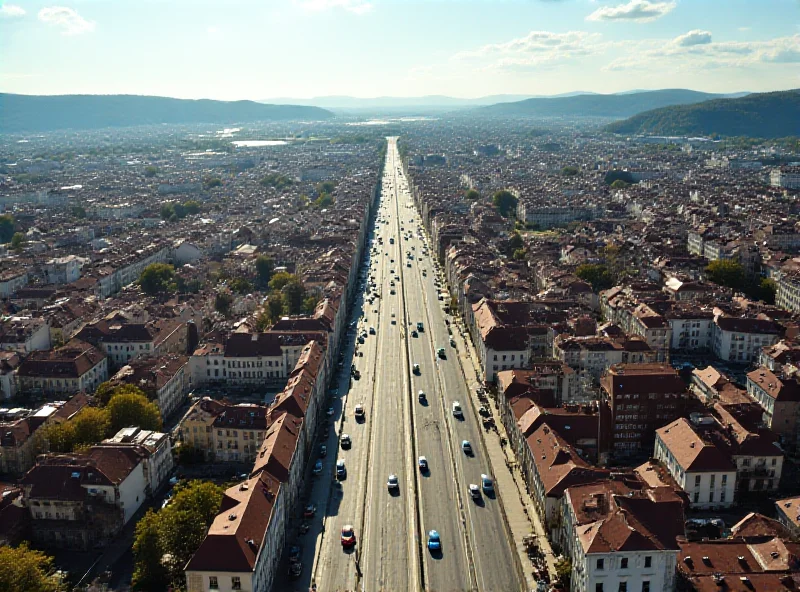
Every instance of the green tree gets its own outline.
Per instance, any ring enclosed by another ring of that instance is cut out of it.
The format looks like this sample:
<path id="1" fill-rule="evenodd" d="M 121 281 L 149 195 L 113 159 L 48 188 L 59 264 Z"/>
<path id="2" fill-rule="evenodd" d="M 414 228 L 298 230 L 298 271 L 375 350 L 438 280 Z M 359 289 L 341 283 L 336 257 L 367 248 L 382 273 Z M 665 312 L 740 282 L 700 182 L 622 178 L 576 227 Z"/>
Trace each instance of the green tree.
<path id="1" fill-rule="evenodd" d="M 331 195 L 327 193 L 323 193 L 312 203 L 316 209 L 323 209 L 328 207 L 334 203 L 334 201 Z"/>
<path id="2" fill-rule="evenodd" d="M 116 383 L 111 381 L 107 381 L 100 384 L 95 391 L 94 396 L 96 401 L 105 407 L 113 396 L 124 394 L 134 394 L 146 396 L 144 392 L 134 385 L 127 383 Z"/>
<path id="3" fill-rule="evenodd" d="M 207 531 L 220 509 L 224 490 L 219 486 L 211 482 L 199 481 L 193 481 L 178 487 L 171 503 L 158 513 L 159 519 L 159 534 L 163 550 L 168 550 L 172 560 L 166 564 L 169 574 L 170 584 L 182 588 L 185 584 L 184 575 L 184 568 L 204 539 Z"/>
<path id="4" fill-rule="evenodd" d="M 160 411 L 157 405 L 142 394 L 125 393 L 112 396 L 106 407 L 111 426 L 111 433 L 115 433 L 123 428 L 133 426 L 146 430 L 161 431 L 162 423 Z"/>
<path id="5" fill-rule="evenodd" d="M 93 407 L 85 407 L 70 421 L 74 428 L 74 442 L 73 447 L 78 446 L 93 445 L 101 441 L 116 431 L 111 432 L 110 429 L 111 424 L 108 412 L 104 409 Z"/>
<path id="6" fill-rule="evenodd" d="M 187 215 L 194 215 L 200 213 L 202 207 L 200 203 L 196 200 L 189 200 L 184 202 L 183 206 L 185 211 Z"/>
<path id="7" fill-rule="evenodd" d="M 72 452 L 74 448 L 76 439 L 74 426 L 72 421 L 60 423 L 51 423 L 43 426 L 34 433 L 39 441 L 37 447 L 41 452 L 66 453 Z"/>
<path id="8" fill-rule="evenodd" d="M 308 314 L 312 314 L 316 308 L 318 302 L 316 296 L 307 296 L 303 301 L 303 305 L 302 307 L 303 313 Z"/>
<path id="9" fill-rule="evenodd" d="M 294 278 L 282 288 L 283 298 L 288 314 L 299 314 L 303 312 L 303 304 L 306 292 L 302 283 L 295 275 Z"/>
<path id="10" fill-rule="evenodd" d="M 174 204 L 170 203 L 166 203 L 161 206 L 160 212 L 161 218 L 168 221 L 175 217 L 175 211 Z"/>
<path id="11" fill-rule="evenodd" d="M 218 177 L 206 177 L 203 182 L 205 189 L 210 189 L 222 186 L 222 180 Z"/>
<path id="12" fill-rule="evenodd" d="M 174 215 L 179 219 L 183 219 L 186 215 L 186 211 L 183 205 L 179 203 L 175 203 L 173 206 L 174 211 Z"/>
<path id="13" fill-rule="evenodd" d="M 762 278 L 758 284 L 757 288 L 755 291 L 755 295 L 758 299 L 763 301 L 768 304 L 774 304 L 777 291 L 777 284 L 774 280 L 767 278 Z"/>
<path id="14" fill-rule="evenodd" d="M 169 585 L 169 573 L 163 562 L 165 550 L 162 544 L 161 529 L 161 518 L 151 508 L 147 512 L 136 525 L 135 536 L 132 550 L 134 555 L 135 565 L 132 582 L 134 590 L 150 591 L 163 590 Z"/>
<path id="15" fill-rule="evenodd" d="M 273 291 L 279 291 L 287 284 L 295 278 L 294 275 L 284 271 L 282 271 L 273 275 L 269 282 L 269 288 Z"/>
<path id="16" fill-rule="evenodd" d="M 581 279 L 591 284 L 593 290 L 596 292 L 610 288 L 613 284 L 613 279 L 606 266 L 599 264 L 582 264 L 575 270 L 575 275 Z"/>
<path id="17" fill-rule="evenodd" d="M 59 582 L 55 575 L 50 575 L 53 568 L 53 562 L 52 558 L 39 551 L 30 549 L 26 542 L 17 547 L 5 546 L 0 547 L 0 590 L 9 591 L 40 592 L 58 592 L 61 587 Z"/>
<path id="18" fill-rule="evenodd" d="M 255 261 L 255 266 L 258 278 L 258 281 L 261 286 L 267 286 L 269 283 L 274 265 L 273 259 L 265 255 L 258 255 Z"/>
<path id="19" fill-rule="evenodd" d="M 279 319 L 283 313 L 284 309 L 284 302 L 283 295 L 279 293 L 272 293 L 267 300 L 267 307 L 266 311 L 269 316 L 270 322 L 273 323 Z"/>
<path id="20" fill-rule="evenodd" d="M 745 286 L 747 280 L 745 271 L 742 265 L 736 261 L 728 260 L 716 260 L 709 263 L 705 270 L 708 279 L 713 282 L 736 290 L 742 290 Z"/>
<path id="21" fill-rule="evenodd" d="M 526 250 L 524 249 L 516 249 L 513 253 L 513 259 L 516 260 L 521 261 L 526 259 Z"/>
<path id="22" fill-rule="evenodd" d="M 9 214 L 0 215 L 0 243 L 6 243 L 10 242 L 14 234 L 15 224 L 14 218 Z"/>
<path id="23" fill-rule="evenodd" d="M 172 292 L 177 288 L 173 281 L 175 275 L 173 266 L 165 263 L 152 263 L 145 268 L 142 272 L 139 279 L 139 284 L 143 292 L 151 296 Z"/>
<path id="24" fill-rule="evenodd" d="M 274 188 L 280 191 L 282 191 L 293 185 L 293 180 L 287 176 L 276 173 L 269 173 L 258 182 L 263 186 Z"/>
<path id="25" fill-rule="evenodd" d="M 17 232 L 12 236 L 11 243 L 11 248 L 16 251 L 21 251 L 26 241 L 25 233 Z"/>
<path id="26" fill-rule="evenodd" d="M 79 219 L 85 219 L 87 216 L 87 211 L 82 205 L 76 205 L 71 208 L 71 214 L 75 217 Z"/>
<path id="27" fill-rule="evenodd" d="M 322 182 L 317 185 L 317 191 L 320 195 L 324 193 L 331 194 L 336 187 L 336 183 L 330 180 Z"/>
<path id="28" fill-rule="evenodd" d="M 231 290 L 235 293 L 244 294 L 249 293 L 253 291 L 253 286 L 251 282 L 246 279 L 242 278 L 235 278 L 229 282 L 229 286 Z"/>
<path id="29" fill-rule="evenodd" d="M 467 190 L 465 194 L 465 199 L 472 201 L 476 201 L 476 200 L 480 199 L 480 194 L 477 190 L 471 188 L 471 189 Z"/>
<path id="30" fill-rule="evenodd" d="M 561 174 L 564 176 L 575 176 L 579 174 L 580 170 L 577 166 L 568 165 L 561 168 Z"/>
<path id="31" fill-rule="evenodd" d="M 630 186 L 630 183 L 627 182 L 622 179 L 616 179 L 610 185 L 611 189 L 624 189 Z"/>
<path id="32" fill-rule="evenodd" d="M 558 580 L 566 589 L 570 588 L 572 568 L 571 560 L 563 558 L 556 561 L 555 568 Z"/>
<path id="33" fill-rule="evenodd" d="M 144 176 L 148 178 L 152 178 L 156 176 L 159 172 L 157 167 L 150 165 L 152 166 L 146 166 L 144 170 Z"/>
<path id="34" fill-rule="evenodd" d="M 509 246 L 512 251 L 520 249 L 524 247 L 524 242 L 520 233 L 516 230 L 511 234 L 509 242 Z"/>
<path id="35" fill-rule="evenodd" d="M 226 291 L 220 291 L 216 293 L 214 305 L 216 310 L 226 317 L 230 314 L 232 306 L 234 299 L 231 293 Z"/>
<path id="36" fill-rule="evenodd" d="M 512 216 L 516 209 L 518 200 L 512 193 L 506 190 L 497 191 L 493 196 L 493 203 L 502 217 L 507 217 Z"/>

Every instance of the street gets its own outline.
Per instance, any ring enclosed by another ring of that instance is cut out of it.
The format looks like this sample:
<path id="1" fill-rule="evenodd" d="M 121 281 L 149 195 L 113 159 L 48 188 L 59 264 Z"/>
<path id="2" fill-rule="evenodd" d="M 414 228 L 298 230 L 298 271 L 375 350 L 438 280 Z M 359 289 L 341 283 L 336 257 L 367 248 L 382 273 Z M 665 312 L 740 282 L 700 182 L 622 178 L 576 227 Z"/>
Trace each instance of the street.
<path id="1" fill-rule="evenodd" d="M 404 178 L 394 137 L 389 139 L 382 194 L 364 272 L 365 282 L 355 308 L 352 340 L 347 343 L 332 421 L 322 473 L 316 477 L 309 498 L 318 510 L 302 543 L 304 570 L 296 590 L 316 583 L 318 590 L 520 590 L 519 567 L 501 505 L 502 492 L 482 480 L 482 474 L 493 480 L 478 417 L 473 406 L 457 350 L 451 344 L 447 318 L 435 282 L 442 282 Z M 353 549 L 343 549 L 339 538 L 343 526 L 353 525 L 357 542 Z M 428 549 L 429 531 L 437 531 L 442 545 L 439 550 Z M 344 461 L 347 477 L 336 480 L 336 461 Z M 352 444 L 347 449 L 340 446 L 341 434 L 349 434 Z M 364 408 L 364 419 L 356 422 L 354 410 L 358 404 Z M 361 374 L 358 380 L 349 378 L 349 363 Z M 387 486 L 390 475 L 397 476 L 397 489 Z M 419 456 L 427 459 L 427 470 L 418 469 Z M 460 405 L 461 415 L 454 412 L 454 402 Z M 470 483 L 478 491 L 470 494 Z"/>

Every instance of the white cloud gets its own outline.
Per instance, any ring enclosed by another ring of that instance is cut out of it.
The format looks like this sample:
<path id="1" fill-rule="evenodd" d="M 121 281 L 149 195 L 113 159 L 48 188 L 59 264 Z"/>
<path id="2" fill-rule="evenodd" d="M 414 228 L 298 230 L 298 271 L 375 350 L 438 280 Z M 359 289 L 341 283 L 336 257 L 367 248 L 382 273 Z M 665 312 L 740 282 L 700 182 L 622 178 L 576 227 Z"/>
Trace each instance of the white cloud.
<path id="1" fill-rule="evenodd" d="M 691 46 L 710 44 L 712 41 L 712 35 L 710 31 L 697 30 L 693 30 L 675 38 L 673 41 L 674 44 L 683 47 L 693 47 Z"/>
<path id="2" fill-rule="evenodd" d="M 300 4 L 302 8 L 310 12 L 318 12 L 338 8 L 357 14 L 364 14 L 373 10 L 373 4 L 366 0 L 295 0 Z"/>
<path id="3" fill-rule="evenodd" d="M 80 16 L 74 9 L 65 7 L 54 6 L 42 8 L 38 14 L 38 19 L 43 22 L 49 25 L 60 27 L 63 35 L 78 35 L 95 30 L 95 22 L 87 20 Z"/>
<path id="4" fill-rule="evenodd" d="M 524 37 L 510 40 L 504 43 L 486 45 L 474 50 L 459 52 L 450 59 L 456 61 L 462 60 L 481 61 L 485 62 L 485 69 L 529 69 L 559 62 L 572 58 L 596 53 L 600 47 L 600 34 L 579 31 L 572 31 L 564 33 L 554 33 L 546 31 L 533 31 Z"/>
<path id="5" fill-rule="evenodd" d="M 25 15 L 26 11 L 21 7 L 17 5 L 5 4 L 0 7 L 0 17 L 5 18 L 12 18 L 21 17 Z"/>
<path id="6" fill-rule="evenodd" d="M 674 1 L 668 2 L 651 2 L 648 0 L 632 0 L 626 4 L 614 6 L 606 6 L 599 8 L 585 18 L 589 21 L 608 21 L 627 20 L 639 22 L 650 22 L 662 17 L 672 11 L 677 5 Z"/>

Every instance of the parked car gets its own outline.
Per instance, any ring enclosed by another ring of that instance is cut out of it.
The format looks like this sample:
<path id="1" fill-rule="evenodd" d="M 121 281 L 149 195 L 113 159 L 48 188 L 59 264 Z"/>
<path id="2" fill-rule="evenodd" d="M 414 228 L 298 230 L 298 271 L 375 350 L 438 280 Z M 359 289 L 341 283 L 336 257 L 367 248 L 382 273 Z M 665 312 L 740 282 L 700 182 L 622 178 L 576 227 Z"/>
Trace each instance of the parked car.
<path id="1" fill-rule="evenodd" d="M 298 561 L 296 562 L 290 562 L 287 572 L 290 579 L 298 579 L 302 574 L 302 563 Z"/>
<path id="2" fill-rule="evenodd" d="M 303 517 L 306 518 L 311 518 L 315 515 L 316 511 L 316 506 L 313 504 L 309 504 L 304 508 Z"/>
<path id="3" fill-rule="evenodd" d="M 321 460 L 317 460 L 314 466 L 313 470 L 313 474 L 315 475 L 319 475 L 322 473 L 323 469 L 323 463 Z"/>
<path id="4" fill-rule="evenodd" d="M 319 452 L 319 458 L 323 458 L 327 456 L 327 446 L 323 444 L 324 445 L 320 445 Z"/>

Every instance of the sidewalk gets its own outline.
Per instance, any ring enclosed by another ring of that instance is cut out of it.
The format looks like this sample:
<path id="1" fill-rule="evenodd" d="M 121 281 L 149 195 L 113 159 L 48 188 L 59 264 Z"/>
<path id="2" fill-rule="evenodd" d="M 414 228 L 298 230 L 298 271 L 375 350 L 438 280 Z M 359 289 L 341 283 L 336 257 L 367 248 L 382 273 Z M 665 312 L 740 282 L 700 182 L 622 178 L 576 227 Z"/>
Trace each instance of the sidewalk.
<path id="1" fill-rule="evenodd" d="M 495 406 L 488 406 L 497 427 L 497 433 L 483 432 L 484 440 L 498 487 L 504 493 L 502 501 L 506 517 L 523 569 L 528 590 L 537 590 L 538 583 L 533 574 L 533 567 L 523 543 L 523 538 L 534 533 L 538 546 L 545 558 L 551 582 L 556 580 L 555 559 L 546 531 L 537 513 L 522 476 L 517 467 L 516 459 L 509 447 L 500 445 L 500 439 L 509 440 Z M 456 340 L 459 350 L 459 359 L 469 387 L 470 394 L 476 407 L 481 405 L 477 398 L 477 389 L 483 385 L 478 358 L 470 337 L 459 317 L 451 316 L 452 337 Z M 508 495 L 515 490 L 518 495 Z"/>

